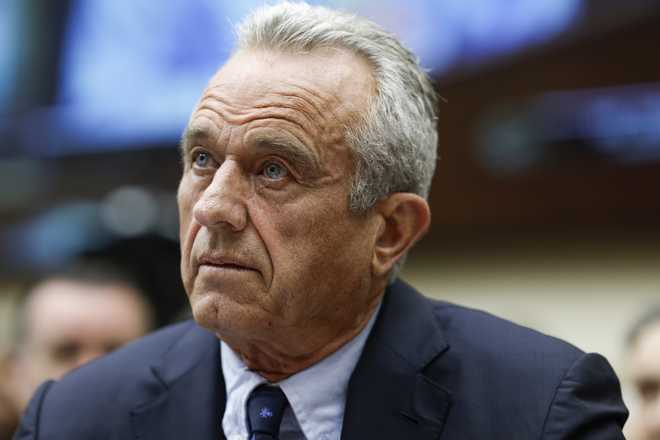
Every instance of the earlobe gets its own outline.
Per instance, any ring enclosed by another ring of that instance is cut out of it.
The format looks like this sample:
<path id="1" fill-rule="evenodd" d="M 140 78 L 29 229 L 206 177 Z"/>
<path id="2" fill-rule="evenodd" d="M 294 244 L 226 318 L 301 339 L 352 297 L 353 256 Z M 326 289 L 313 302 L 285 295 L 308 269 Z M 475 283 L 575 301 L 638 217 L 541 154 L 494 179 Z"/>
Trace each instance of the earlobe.
<path id="1" fill-rule="evenodd" d="M 383 225 L 380 229 L 375 245 L 372 264 L 374 274 L 378 276 L 386 275 L 394 265 L 423 235 L 428 229 L 430 222 L 430 209 L 426 200 L 418 195 L 410 193 L 393 193 L 388 198 L 378 202 L 375 208 L 383 220 Z"/>

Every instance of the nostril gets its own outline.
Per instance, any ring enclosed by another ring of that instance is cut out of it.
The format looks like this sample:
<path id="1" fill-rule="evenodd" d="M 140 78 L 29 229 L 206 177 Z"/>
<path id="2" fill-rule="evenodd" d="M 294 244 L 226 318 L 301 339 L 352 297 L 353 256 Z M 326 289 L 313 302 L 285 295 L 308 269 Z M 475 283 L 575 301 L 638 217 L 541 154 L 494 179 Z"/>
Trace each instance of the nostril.
<path id="1" fill-rule="evenodd" d="M 235 160 L 226 159 L 215 172 L 212 179 L 202 191 L 193 207 L 193 216 L 198 223 L 206 227 L 213 227 L 218 226 L 229 227 L 234 230 L 242 230 L 247 222 L 247 210 L 245 204 L 249 184 L 246 180 L 238 164 Z"/>
<path id="2" fill-rule="evenodd" d="M 213 209 L 209 201 L 204 199 L 200 199 L 195 204 L 193 210 L 193 215 L 196 221 L 201 224 L 205 226 L 209 226 L 213 223 L 211 210 Z"/>
<path id="3" fill-rule="evenodd" d="M 212 197 L 204 196 L 194 205 L 193 212 L 193 216 L 198 223 L 206 227 L 229 227 L 233 230 L 239 231 L 245 228 L 247 221 L 247 210 L 242 200 L 238 196 L 223 195 Z"/>

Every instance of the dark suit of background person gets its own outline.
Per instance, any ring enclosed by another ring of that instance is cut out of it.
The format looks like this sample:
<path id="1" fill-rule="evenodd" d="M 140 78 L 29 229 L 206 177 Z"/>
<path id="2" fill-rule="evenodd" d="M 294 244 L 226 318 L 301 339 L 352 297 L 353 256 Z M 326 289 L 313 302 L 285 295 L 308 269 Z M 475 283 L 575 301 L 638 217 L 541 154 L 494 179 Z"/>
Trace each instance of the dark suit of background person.
<path id="1" fill-rule="evenodd" d="M 259 10 L 238 27 L 239 49 L 211 80 L 192 115 L 182 141 L 183 173 L 178 192 L 183 280 L 196 322 L 172 326 L 37 391 L 16 439 L 213 439 L 222 434 L 224 415 L 238 420 L 249 397 L 225 394 L 218 337 L 245 367 L 241 370 L 274 384 L 313 370 L 355 339 L 379 313 L 355 368 L 344 364 L 341 371 L 352 373 L 346 389 L 337 394 L 345 408 L 334 424 L 344 440 L 383 439 L 447 440 L 492 439 L 619 439 L 626 415 L 616 377 L 603 357 L 584 354 L 567 344 L 479 312 L 428 300 L 400 281 L 391 285 L 402 257 L 430 226 L 430 210 L 426 198 L 435 166 L 437 142 L 436 100 L 432 85 L 409 51 L 372 23 L 322 8 L 285 3 Z M 313 407 L 298 408 L 307 422 L 316 420 Z M 225 404 L 232 396 L 238 404 L 225 415 Z M 324 395 L 314 395 L 315 407 L 325 405 Z"/>
<path id="2" fill-rule="evenodd" d="M 572 439 L 589 440 L 622 439 L 621 427 L 626 417 L 626 411 L 618 395 L 619 383 L 603 358 L 594 354 L 585 354 L 568 344 L 480 312 L 447 303 L 426 299 L 400 280 L 390 287 L 385 295 L 381 312 L 350 382 L 342 436 L 343 440 L 383 439 L 448 440 Z M 59 382 L 45 384 L 37 394 L 23 422 L 22 432 L 15 439 L 138 439 L 151 440 L 184 439 L 209 440 L 218 438 L 225 397 L 220 365 L 219 345 L 215 336 L 190 321 L 164 330 L 75 372 Z"/>

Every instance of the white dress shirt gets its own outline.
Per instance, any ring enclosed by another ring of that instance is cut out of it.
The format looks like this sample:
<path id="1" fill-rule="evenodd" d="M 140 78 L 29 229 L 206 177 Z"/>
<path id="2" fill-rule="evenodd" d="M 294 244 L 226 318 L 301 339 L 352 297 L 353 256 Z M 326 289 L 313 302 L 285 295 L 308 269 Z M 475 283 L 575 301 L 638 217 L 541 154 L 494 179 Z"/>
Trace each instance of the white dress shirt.
<path id="1" fill-rule="evenodd" d="M 281 388 L 290 403 L 284 414 L 280 430 L 280 440 L 340 440 L 348 382 L 364 348 L 365 343 L 378 314 L 380 305 L 368 323 L 358 335 L 335 352 L 318 363 L 275 384 Z M 228 440 L 246 440 L 248 435 L 246 424 L 246 402 L 253 389 L 267 381 L 255 372 L 248 370 L 238 355 L 226 344 L 221 341 L 222 371 L 226 387 L 227 401 L 224 415 L 222 419 L 222 427 Z"/>

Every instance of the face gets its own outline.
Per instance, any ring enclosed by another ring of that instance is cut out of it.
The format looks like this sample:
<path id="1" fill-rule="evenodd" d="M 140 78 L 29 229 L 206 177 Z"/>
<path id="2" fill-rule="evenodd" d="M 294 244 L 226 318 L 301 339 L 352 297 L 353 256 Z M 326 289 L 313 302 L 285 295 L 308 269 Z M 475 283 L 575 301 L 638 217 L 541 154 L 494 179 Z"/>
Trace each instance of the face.
<path id="1" fill-rule="evenodd" d="M 178 193 L 182 250 L 181 272 L 196 320 L 234 346 L 253 343 L 273 352 L 303 356 L 335 336 L 357 326 L 364 318 L 374 300 L 375 287 L 371 279 L 371 262 L 378 223 L 371 214 L 355 215 L 348 210 L 348 197 L 353 170 L 353 157 L 344 139 L 345 129 L 367 110 L 368 101 L 374 90 L 370 67 L 358 57 L 339 50 L 323 50 L 302 55 L 261 51 L 239 52 L 212 78 L 192 116 L 183 141 L 184 170 Z"/>
<path id="2" fill-rule="evenodd" d="M 640 408 L 637 418 L 638 427 L 643 440 L 660 440 L 660 321 L 647 327 L 640 334 L 630 354 L 630 362 L 629 367 L 632 380 L 638 393 Z"/>
<path id="3" fill-rule="evenodd" d="M 65 280 L 50 280 L 36 287 L 26 305 L 25 339 L 17 354 L 14 382 L 23 388 L 17 391 L 18 399 L 23 406 L 37 386 L 46 379 L 59 378 L 70 370 L 111 351 L 147 332 L 149 325 L 144 303 L 139 300 L 139 293 L 122 285 L 97 285 Z"/>

